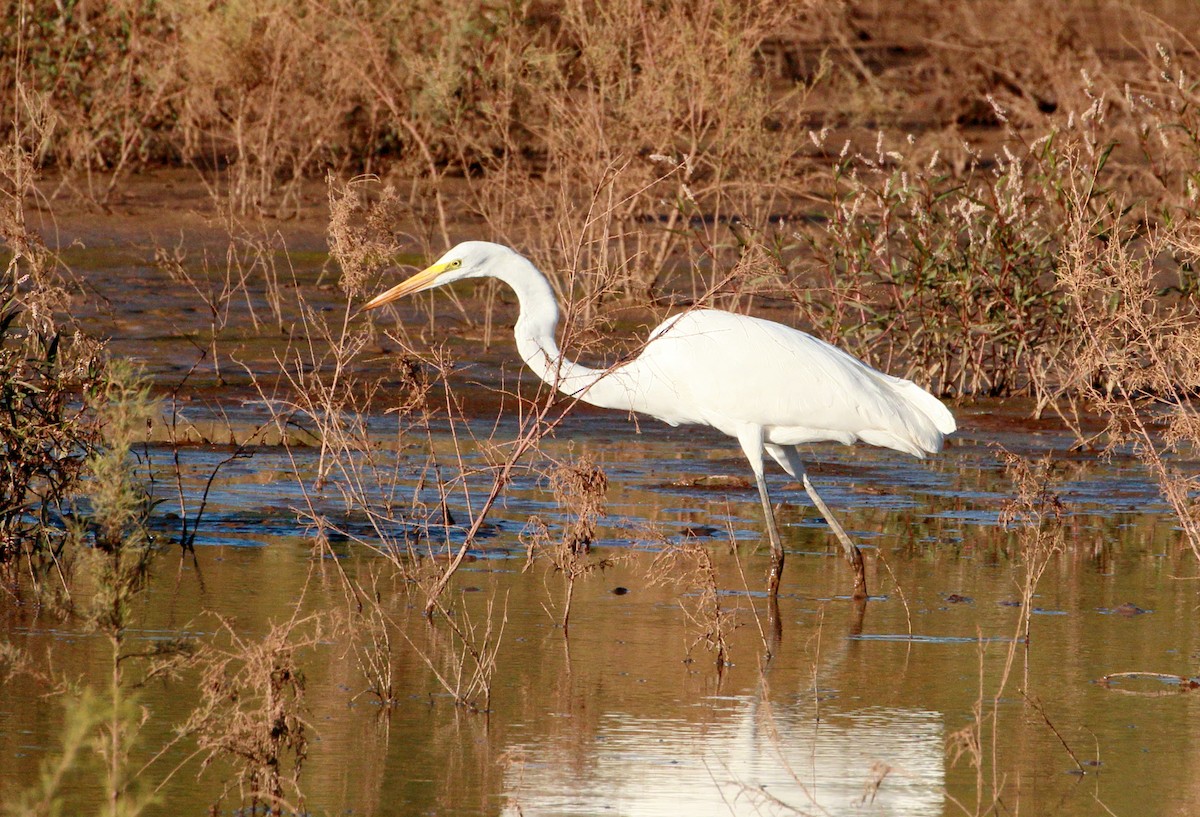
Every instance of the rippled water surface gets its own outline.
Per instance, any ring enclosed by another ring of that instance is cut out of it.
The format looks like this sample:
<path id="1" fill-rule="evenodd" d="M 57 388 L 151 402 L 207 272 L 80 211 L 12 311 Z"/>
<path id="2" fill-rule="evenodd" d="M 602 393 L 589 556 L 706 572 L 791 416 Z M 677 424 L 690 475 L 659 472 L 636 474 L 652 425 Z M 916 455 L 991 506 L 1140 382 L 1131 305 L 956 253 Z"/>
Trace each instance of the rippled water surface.
<path id="1" fill-rule="evenodd" d="M 1025 406 L 983 402 L 955 408 L 963 428 L 943 454 L 924 462 L 874 449 L 815 446 L 808 457 L 813 481 L 865 550 L 873 597 L 863 610 L 846 599 L 851 575 L 801 487 L 776 473 L 772 485 L 788 555 L 780 603 L 781 639 L 770 662 L 760 508 L 750 485 L 704 478 L 748 475 L 735 443 L 703 429 L 673 429 L 584 409 L 569 415 L 532 462 L 589 456 L 609 477 L 605 512 L 591 558 L 606 565 L 578 579 L 567 638 L 557 623 L 565 596 L 564 579 L 543 561 L 525 568 L 530 516 L 557 530 L 567 521 L 539 469 L 519 469 L 447 592 L 458 626 L 500 630 L 488 713 L 458 708 L 433 672 L 452 675 L 463 650 L 444 620 L 425 621 L 420 593 L 397 578 L 391 561 L 363 546 L 378 530 L 332 483 L 319 485 L 320 447 L 258 446 L 219 469 L 195 543 L 195 560 L 164 547 L 136 614 L 135 643 L 184 634 L 208 639 L 224 616 L 250 639 L 295 613 L 348 608 L 343 576 L 376 584 L 382 608 L 396 625 L 388 660 L 397 699 L 389 710 L 370 692 L 350 637 L 331 629 L 302 653 L 310 744 L 299 782 L 308 814 L 566 815 L 935 814 L 1200 814 L 1200 698 L 1163 681 L 1104 685 L 1106 674 L 1136 671 L 1192 676 L 1200 663 L 1195 564 L 1154 484 L 1136 461 L 1068 451 L 1073 439 L 1049 425 L 1027 424 Z M 234 813 L 237 792 L 220 800 L 229 769 L 219 761 L 202 773 L 189 740 L 170 741 L 196 702 L 196 676 L 186 673 L 138 691 L 148 717 L 135 752 L 145 780 L 161 786 L 153 814 Z M 468 474 L 445 499 L 450 516 L 461 524 L 487 493 L 489 447 L 465 442 L 462 430 L 435 418 L 426 437 L 399 438 L 384 398 L 369 424 L 397 502 L 436 505 L 442 499 L 427 482 L 431 451 L 450 477 Z M 1054 489 L 1066 504 L 1065 545 L 1036 585 L 1026 642 L 1021 603 L 1025 565 L 1021 534 L 999 524 L 1014 487 L 996 453 L 999 445 L 1028 457 L 1055 454 Z M 143 299 L 114 318 L 115 350 L 145 362 L 165 388 L 195 363 L 196 347 L 179 341 L 203 319 L 181 317 L 182 301 L 156 297 L 148 269 L 116 259 L 102 282 Z M 62 737 L 62 706 L 20 676 L 0 694 L 0 795 L 31 783 Z M 106 646 L 95 636 L 44 613 L 11 606 L 4 611 L 4 635 L 64 671 L 102 685 Z M 705 643 L 695 582 L 652 580 L 653 563 L 665 546 L 698 541 L 712 559 L 720 605 L 733 616 L 724 672 Z M 453 377 L 472 429 L 498 443 L 518 433 L 510 415 L 498 423 L 478 384 L 513 378 L 520 365 L 505 338 Z M 230 388 L 198 388 L 178 411 L 197 428 L 252 428 L 270 420 L 264 396 L 235 379 Z M 231 449 L 214 441 L 181 448 L 178 473 L 190 509 Z M 159 443 L 148 449 L 165 503 L 155 523 L 166 537 L 178 530 L 174 453 Z M 385 534 L 442 553 L 462 542 L 460 529 L 434 531 L 402 513 Z M 269 373 L 279 341 L 242 326 L 245 368 Z M 101 792 L 86 772 L 72 785 L 73 809 L 98 801 Z M 319 547 L 313 514 L 333 521 L 328 547 Z M 961 739 L 979 724 L 978 769 Z M 386 479 L 366 486 L 382 504 Z M 463 357 L 479 344 L 452 340 Z"/>

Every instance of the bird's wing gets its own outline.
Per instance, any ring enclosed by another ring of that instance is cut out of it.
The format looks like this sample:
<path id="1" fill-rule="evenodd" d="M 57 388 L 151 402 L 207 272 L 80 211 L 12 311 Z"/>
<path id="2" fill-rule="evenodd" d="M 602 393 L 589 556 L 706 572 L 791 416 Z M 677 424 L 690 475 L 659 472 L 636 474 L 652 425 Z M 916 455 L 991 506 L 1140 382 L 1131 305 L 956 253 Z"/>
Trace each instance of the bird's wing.
<path id="1" fill-rule="evenodd" d="M 622 375 L 638 391 L 639 404 L 631 407 L 673 423 L 706 423 L 734 435 L 747 424 L 766 428 L 771 441 L 786 444 L 820 440 L 863 441 L 920 455 L 938 450 L 943 434 L 953 430 L 953 418 L 939 401 L 910 382 L 879 373 L 843 351 L 805 333 L 774 322 L 716 310 L 696 310 L 668 320 L 653 332 L 642 354 Z"/>

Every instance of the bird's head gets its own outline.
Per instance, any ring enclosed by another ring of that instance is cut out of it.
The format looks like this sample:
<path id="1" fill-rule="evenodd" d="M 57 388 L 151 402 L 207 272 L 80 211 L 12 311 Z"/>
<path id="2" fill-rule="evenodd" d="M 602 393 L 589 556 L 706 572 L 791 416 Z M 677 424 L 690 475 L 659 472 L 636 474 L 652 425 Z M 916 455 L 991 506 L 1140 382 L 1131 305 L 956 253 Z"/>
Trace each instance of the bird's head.
<path id="1" fill-rule="evenodd" d="M 508 248 L 501 245 L 480 241 L 467 241 L 457 245 L 444 254 L 437 262 L 380 294 L 364 305 L 364 310 L 373 309 L 410 294 L 427 290 L 465 279 L 492 274 L 498 263 L 516 254 Z"/>

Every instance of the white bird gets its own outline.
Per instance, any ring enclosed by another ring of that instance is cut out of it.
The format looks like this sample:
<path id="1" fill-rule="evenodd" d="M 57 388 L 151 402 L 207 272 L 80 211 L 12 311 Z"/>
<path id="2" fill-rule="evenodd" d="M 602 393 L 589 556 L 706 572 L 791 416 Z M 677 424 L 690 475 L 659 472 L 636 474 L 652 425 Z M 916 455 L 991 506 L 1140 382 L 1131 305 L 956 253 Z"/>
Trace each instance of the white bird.
<path id="1" fill-rule="evenodd" d="M 605 369 L 593 369 L 567 359 L 558 348 L 555 333 L 560 313 L 549 281 L 530 261 L 505 245 L 470 240 L 456 246 L 429 267 L 375 297 L 363 307 L 371 310 L 401 297 L 469 278 L 494 277 L 512 287 L 519 301 L 519 316 L 514 329 L 518 354 L 540 378 L 566 394 L 596 406 L 649 415 L 674 426 L 691 424 L 711 426 L 738 440 L 755 476 L 771 544 L 770 597 L 777 597 L 784 556 L 764 476 L 764 453 L 779 463 L 788 474 L 799 479 L 836 534 L 856 571 L 855 599 L 867 598 L 861 554 L 808 481 L 796 445 L 821 441 L 862 442 L 901 451 L 920 458 L 940 450 L 944 436 L 957 430 L 953 415 L 939 400 L 912 382 L 877 371 L 842 350 L 798 330 L 768 320 L 712 309 L 695 309 L 667 319 L 651 333 L 638 357 Z"/>

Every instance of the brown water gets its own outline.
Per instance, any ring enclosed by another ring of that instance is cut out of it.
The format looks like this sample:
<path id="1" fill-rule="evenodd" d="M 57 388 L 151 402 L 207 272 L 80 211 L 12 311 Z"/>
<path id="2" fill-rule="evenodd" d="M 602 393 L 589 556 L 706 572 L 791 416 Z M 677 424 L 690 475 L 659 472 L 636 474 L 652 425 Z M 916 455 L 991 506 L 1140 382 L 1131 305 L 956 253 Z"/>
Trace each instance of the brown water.
<path id="1" fill-rule="evenodd" d="M 956 408 L 963 429 L 943 454 L 924 463 L 877 449 L 813 446 L 812 480 L 866 551 L 873 598 L 860 612 L 845 598 L 851 575 L 800 486 L 776 477 L 772 483 L 788 557 L 780 600 L 783 640 L 772 661 L 764 662 L 766 556 L 757 497 L 750 487 L 694 487 L 696 477 L 747 474 L 735 443 L 703 429 L 672 429 L 587 410 L 572 414 L 543 447 L 549 457 L 590 455 L 610 477 L 606 515 L 593 556 L 615 561 L 576 586 L 569 640 L 550 615 L 563 600 L 563 578 L 541 564 L 527 572 L 521 535 L 531 514 L 559 523 L 563 515 L 536 474 L 519 472 L 449 593 L 463 619 L 505 621 L 488 714 L 457 708 L 425 662 L 447 671 L 458 648 L 444 622 L 421 617 L 421 596 L 385 581 L 382 602 L 410 639 L 392 638 L 396 704 L 388 711 L 368 692 L 347 636 L 331 635 L 303 653 L 311 743 L 300 782 L 309 814 L 517 815 L 938 814 L 1188 815 L 1200 813 L 1200 698 L 1159 682 L 1112 688 L 1096 682 L 1107 673 L 1137 670 L 1191 676 L 1200 660 L 1194 561 L 1148 475 L 1131 459 L 1070 452 L 1067 434 L 1023 422 L 1024 406 L 993 403 Z M 254 637 L 295 611 L 346 608 L 340 576 L 389 571 L 387 560 L 347 541 L 333 541 L 335 558 L 314 556 L 314 534 L 295 513 L 310 501 L 348 530 L 369 531 L 359 512 L 343 504 L 334 484 L 314 494 L 317 450 L 265 446 L 221 470 L 191 560 L 166 547 L 137 612 L 136 644 L 184 632 L 203 638 L 217 630 L 211 612 L 236 619 L 239 631 Z M 142 264 L 119 253 L 88 280 L 121 296 L 114 311 L 92 318 L 114 336 L 115 351 L 140 359 L 166 388 L 192 366 L 204 320 Z M 1020 536 L 997 523 L 1013 486 L 994 453 L 997 443 L 1026 456 L 1057 455 L 1056 487 L 1067 506 L 1066 543 L 1036 587 L 1028 643 L 1022 641 Z M 63 709 L 29 680 L 18 677 L 0 690 L 0 798 L 31 782 L 62 736 Z M 684 609 L 693 606 L 695 589 L 652 583 L 646 576 L 662 541 L 697 536 L 714 558 L 723 606 L 736 611 L 728 668 L 720 674 Z M 65 622 L 12 606 L 4 609 L 3 635 L 67 672 L 104 684 L 106 644 Z M 201 774 L 190 742 L 176 743 L 142 773 L 149 786 L 161 785 L 155 814 L 207 814 L 229 772 L 220 762 Z M 266 407 L 233 370 L 231 386 L 212 390 L 201 371 L 182 417 L 196 423 L 247 428 L 266 419 Z M 134 767 L 159 752 L 195 704 L 195 676 L 141 689 L 147 716 Z M 268 372 L 280 340 L 234 321 L 226 335 L 250 370 Z M 460 397 L 520 366 L 505 339 L 456 383 Z M 185 487 L 193 503 L 227 448 L 197 445 L 180 451 Z M 947 752 L 948 737 L 975 722 L 977 705 L 984 720 L 981 770 Z M 400 494 L 411 495 L 426 458 L 423 440 L 398 453 Z M 498 424 L 483 398 L 473 412 L 475 427 L 499 441 L 516 432 L 511 418 Z M 72 781 L 70 814 L 100 800 L 94 773 Z M 316 288 L 316 270 L 299 273 L 315 304 L 336 311 L 338 293 Z M 150 446 L 168 497 L 170 451 Z M 373 431 L 383 441 L 395 424 L 380 408 Z M 445 423 L 434 423 L 433 448 L 451 448 Z M 462 495 L 453 493 L 450 513 L 466 519 Z M 477 503 L 491 480 L 480 474 L 473 491 Z M 484 464 L 469 446 L 463 468 Z M 465 359 L 477 345 L 462 340 L 455 347 Z M 235 795 L 218 812 L 234 813 Z M 176 525 L 163 513 L 164 535 Z"/>

